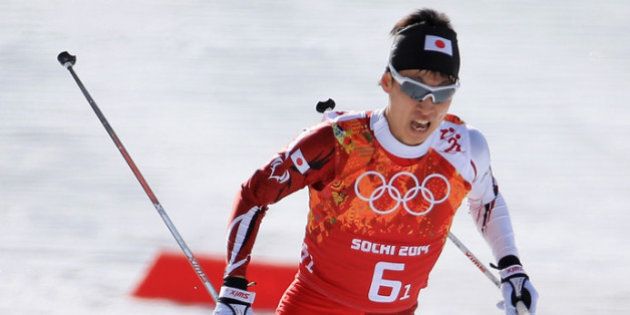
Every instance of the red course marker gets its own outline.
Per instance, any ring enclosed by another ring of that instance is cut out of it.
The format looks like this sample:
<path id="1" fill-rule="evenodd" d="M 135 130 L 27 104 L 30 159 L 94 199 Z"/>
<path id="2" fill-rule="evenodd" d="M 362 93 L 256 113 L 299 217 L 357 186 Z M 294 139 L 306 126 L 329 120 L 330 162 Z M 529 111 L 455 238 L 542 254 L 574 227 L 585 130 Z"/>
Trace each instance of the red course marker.
<path id="1" fill-rule="evenodd" d="M 148 270 L 145 277 L 132 294 L 140 298 L 164 299 L 186 304 L 200 304 L 215 305 L 197 276 L 190 266 L 185 256 L 178 252 L 160 252 Z M 248 265 L 248 280 L 257 283 L 249 289 L 257 294 L 253 305 L 254 309 L 265 310 L 274 310 L 285 290 L 293 280 L 297 271 L 297 265 L 255 261 Z M 225 257 L 196 255 L 198 261 L 212 283 L 216 286 L 222 284 L 222 278 L 225 266 Z M 220 288 L 215 286 L 217 293 Z"/>

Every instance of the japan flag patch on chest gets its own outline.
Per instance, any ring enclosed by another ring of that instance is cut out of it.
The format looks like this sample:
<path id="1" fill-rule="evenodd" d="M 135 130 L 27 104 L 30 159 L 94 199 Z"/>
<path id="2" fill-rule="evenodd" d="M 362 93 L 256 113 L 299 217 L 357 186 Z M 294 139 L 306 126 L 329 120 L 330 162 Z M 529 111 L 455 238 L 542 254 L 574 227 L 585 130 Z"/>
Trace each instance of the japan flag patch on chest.
<path id="1" fill-rule="evenodd" d="M 300 149 L 295 150 L 290 156 L 291 159 L 294 165 L 301 174 L 303 174 L 310 169 L 310 167 L 308 163 L 304 157 Z"/>
<path id="2" fill-rule="evenodd" d="M 452 42 L 448 39 L 439 36 L 431 35 L 426 35 L 424 45 L 424 51 L 434 51 L 443 53 L 452 56 L 453 54 Z"/>

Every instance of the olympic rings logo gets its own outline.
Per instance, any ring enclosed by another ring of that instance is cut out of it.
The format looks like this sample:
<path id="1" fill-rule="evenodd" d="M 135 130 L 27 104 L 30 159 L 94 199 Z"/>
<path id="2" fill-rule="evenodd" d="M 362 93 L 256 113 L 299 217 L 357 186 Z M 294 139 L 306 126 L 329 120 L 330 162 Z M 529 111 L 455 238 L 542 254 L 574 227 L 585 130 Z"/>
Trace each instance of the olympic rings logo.
<path id="1" fill-rule="evenodd" d="M 385 215 L 397 210 L 402 202 L 404 209 L 410 214 L 416 216 L 423 216 L 431 212 L 434 206 L 447 200 L 450 194 L 451 187 L 449 182 L 445 176 L 435 173 L 428 175 L 420 184 L 417 178 L 413 173 L 405 171 L 397 172 L 388 182 L 383 175 L 375 171 L 367 171 L 359 176 L 355 182 L 355 193 L 357 197 L 367 202 L 374 213 Z M 372 191 L 369 196 L 365 196 L 360 192 L 359 188 L 364 178 L 371 175 L 374 176 L 380 180 L 381 184 Z M 428 182 L 432 179 L 440 180 L 444 182 L 447 191 L 441 199 L 436 199 L 435 195 L 427 186 Z M 405 177 L 413 180 L 414 186 L 407 191 L 404 195 L 393 184 L 399 177 Z M 379 209 L 374 203 L 382 198 L 386 192 L 395 203 L 390 209 Z M 424 211 L 420 210 L 415 210 L 411 208 L 408 202 L 419 196 L 430 205 Z"/>

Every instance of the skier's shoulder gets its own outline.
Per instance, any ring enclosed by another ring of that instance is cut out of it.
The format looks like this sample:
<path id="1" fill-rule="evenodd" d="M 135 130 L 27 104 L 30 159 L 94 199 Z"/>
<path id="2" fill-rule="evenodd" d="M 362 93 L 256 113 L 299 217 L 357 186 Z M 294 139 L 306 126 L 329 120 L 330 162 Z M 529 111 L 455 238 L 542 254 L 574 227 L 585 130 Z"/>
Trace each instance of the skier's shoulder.
<path id="1" fill-rule="evenodd" d="M 455 144 L 462 146 L 461 151 L 463 151 L 464 147 L 468 150 L 473 157 L 488 151 L 488 144 L 485 136 L 479 129 L 467 123 L 457 115 L 451 114 L 447 114 L 437 131 L 438 135 L 438 140 L 442 142 L 441 146 L 451 147 Z"/>
<path id="2" fill-rule="evenodd" d="M 467 123 L 459 117 L 449 113 L 445 118 L 436 132 L 434 148 L 455 165 L 467 168 L 468 165 L 472 165 L 474 177 L 481 171 L 488 169 L 490 165 L 490 155 L 487 140 L 481 131 L 475 127 Z"/>
<path id="3" fill-rule="evenodd" d="M 323 114 L 321 122 L 308 128 L 303 129 L 299 136 L 289 145 L 289 149 L 302 142 L 316 143 L 320 145 L 328 145 L 334 143 L 339 134 L 340 131 L 352 126 L 368 124 L 369 118 L 369 111 L 328 111 Z"/>
<path id="4" fill-rule="evenodd" d="M 370 115 L 370 111 L 330 111 L 325 113 L 324 114 L 324 121 L 328 121 L 332 124 L 338 124 L 346 122 L 354 121 L 358 121 L 363 122 L 367 121 Z"/>
<path id="5" fill-rule="evenodd" d="M 433 147 L 439 152 L 450 155 L 460 155 L 468 153 L 470 144 L 469 140 L 470 134 L 470 127 L 459 117 L 452 114 L 447 114 L 439 126 L 435 131 L 434 138 Z"/>
<path id="6" fill-rule="evenodd" d="M 298 135 L 287 147 L 287 154 L 297 148 L 305 149 L 309 151 L 318 151 L 323 148 L 334 147 L 336 141 L 333 130 L 333 123 L 331 120 L 324 117 L 321 122 L 303 129 Z"/>

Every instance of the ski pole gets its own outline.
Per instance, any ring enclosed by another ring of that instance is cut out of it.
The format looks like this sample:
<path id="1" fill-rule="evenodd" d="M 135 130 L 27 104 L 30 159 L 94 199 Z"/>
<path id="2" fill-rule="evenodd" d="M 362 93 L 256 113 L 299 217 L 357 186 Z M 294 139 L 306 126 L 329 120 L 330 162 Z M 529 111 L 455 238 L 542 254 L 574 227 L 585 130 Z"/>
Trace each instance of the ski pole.
<path id="1" fill-rule="evenodd" d="M 500 280 L 486 267 L 484 265 L 455 235 L 449 232 L 448 237 L 464 254 L 465 256 L 469 258 L 474 265 L 477 266 L 480 271 L 486 275 L 488 279 L 492 282 L 500 289 L 501 284 Z"/>
<path id="2" fill-rule="evenodd" d="M 478 267 L 479 270 L 487 276 L 490 281 L 494 283 L 497 288 L 501 289 L 501 283 L 499 279 L 486 267 L 484 265 L 455 235 L 449 232 L 448 237 L 464 254 L 465 256 L 469 258 L 474 265 Z M 530 315 L 529 311 L 525 305 L 522 301 L 518 301 L 516 305 L 517 313 L 520 315 Z"/>
<path id="3" fill-rule="evenodd" d="M 73 69 L 73 67 L 76 62 L 76 56 L 71 55 L 66 51 L 59 53 L 57 58 L 61 65 L 68 69 L 70 73 L 100 121 L 113 141 L 154 206 L 185 255 L 197 275 L 212 298 L 216 303 L 218 295 L 198 262 L 172 222 L 165 210 L 160 203 L 138 168 L 125 148 L 113 129 L 97 105 L 88 92 Z"/>

